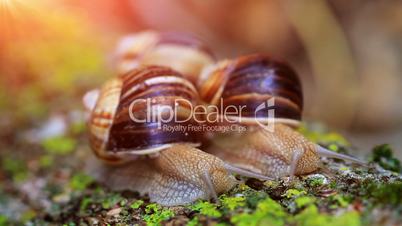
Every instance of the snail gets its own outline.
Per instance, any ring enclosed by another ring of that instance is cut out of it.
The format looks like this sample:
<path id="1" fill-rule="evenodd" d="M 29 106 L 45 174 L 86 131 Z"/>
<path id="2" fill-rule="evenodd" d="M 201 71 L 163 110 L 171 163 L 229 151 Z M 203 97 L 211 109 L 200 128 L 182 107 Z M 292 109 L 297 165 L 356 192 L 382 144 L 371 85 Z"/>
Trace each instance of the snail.
<path id="1" fill-rule="evenodd" d="M 301 84 L 295 71 L 285 63 L 273 60 L 266 56 L 258 54 L 243 56 L 233 60 L 222 61 L 206 69 L 201 76 L 198 87 L 201 99 L 213 105 L 223 105 L 220 110 L 229 108 L 236 109 L 236 115 L 231 114 L 228 116 L 219 111 L 222 123 L 235 123 L 247 126 L 247 130 L 241 133 L 237 132 L 217 134 L 212 140 L 210 146 L 206 151 L 237 167 L 257 173 L 276 178 L 280 177 L 307 174 L 317 170 L 320 164 L 320 157 L 331 157 L 350 161 L 361 164 L 366 163 L 356 158 L 336 153 L 310 141 L 294 129 L 300 125 L 303 106 L 303 100 Z"/>
<path id="2" fill-rule="evenodd" d="M 92 171 L 95 178 L 115 190 L 132 190 L 149 195 L 151 201 L 168 206 L 185 204 L 200 199 L 217 199 L 217 195 L 231 189 L 237 182 L 232 173 L 263 179 L 269 178 L 264 176 L 243 170 L 226 163 L 217 157 L 202 151 L 197 148 L 201 135 L 196 131 L 165 131 L 163 126 L 198 124 L 198 118 L 192 114 L 191 106 L 199 103 L 199 95 L 193 84 L 187 80 L 179 73 L 167 67 L 157 66 L 147 66 L 137 68 L 106 82 L 97 95 L 86 95 L 83 101 L 87 108 L 92 112 L 88 123 L 90 144 L 91 148 L 100 161 L 94 161 Z"/>
<path id="3" fill-rule="evenodd" d="M 165 32 L 145 31 L 123 37 L 119 42 L 116 49 L 116 64 L 115 69 L 118 74 L 123 74 L 142 65 L 154 65 L 167 66 L 179 72 L 194 84 L 198 81 L 199 75 L 204 67 L 215 62 L 215 58 L 213 54 L 206 45 L 198 39 L 192 36 L 183 33 L 171 32 Z M 89 106 L 87 110 L 93 109 L 95 101 L 91 101 L 98 98 L 99 94 L 99 89 L 93 89 L 85 94 L 84 99 L 87 104 L 84 106 Z"/>
<path id="4" fill-rule="evenodd" d="M 205 66 L 215 62 L 215 58 L 211 51 L 198 39 L 187 34 L 174 32 L 162 32 L 146 31 L 123 37 L 117 47 L 116 53 L 117 57 L 117 70 L 119 73 L 123 73 L 140 65 L 157 65 L 170 67 L 179 72 L 189 80 L 194 83 L 196 82 L 201 71 Z"/>

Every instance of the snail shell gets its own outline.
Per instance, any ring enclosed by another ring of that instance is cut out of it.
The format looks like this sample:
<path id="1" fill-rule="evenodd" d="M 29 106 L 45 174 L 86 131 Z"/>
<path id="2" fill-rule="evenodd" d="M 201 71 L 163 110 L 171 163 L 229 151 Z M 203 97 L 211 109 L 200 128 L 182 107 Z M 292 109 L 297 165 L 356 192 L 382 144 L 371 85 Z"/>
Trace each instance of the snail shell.
<path id="1" fill-rule="evenodd" d="M 175 143 L 187 143 L 194 144 L 198 143 L 198 136 L 200 135 L 193 131 L 189 131 L 186 133 L 179 131 L 166 131 L 161 128 L 161 119 L 169 117 L 171 113 L 168 109 L 176 109 L 176 115 L 177 119 L 184 122 L 176 123 L 173 119 L 163 125 L 172 125 L 181 124 L 185 126 L 189 124 L 197 124 L 191 113 L 190 105 L 197 103 L 199 98 L 196 90 L 193 85 L 177 72 L 167 67 L 151 66 L 143 68 L 135 69 L 119 77 L 112 79 L 105 83 L 100 92 L 99 97 L 90 116 L 89 129 L 90 143 L 92 148 L 97 156 L 109 162 L 119 162 L 125 154 L 124 160 L 130 160 L 129 156 L 155 153 L 170 146 Z"/>
<path id="2" fill-rule="evenodd" d="M 121 40 L 116 52 L 117 52 L 118 60 L 117 71 L 123 73 L 140 65 L 155 65 L 168 66 L 184 75 L 189 80 L 195 84 L 202 69 L 206 66 L 215 62 L 215 58 L 212 53 L 205 44 L 198 39 L 187 34 L 171 32 L 161 32 L 147 31 L 134 34 L 126 37 Z"/>
<path id="3" fill-rule="evenodd" d="M 245 124 L 254 123 L 257 121 L 264 122 L 270 119 L 268 111 L 258 110 L 264 107 L 260 104 L 265 104 L 274 99 L 274 104 L 269 108 L 275 110 L 275 121 L 294 125 L 298 124 L 301 118 L 303 107 L 303 98 L 301 84 L 299 79 L 294 70 L 286 64 L 278 61 L 273 60 L 263 55 L 256 54 L 254 55 L 243 56 L 233 60 L 226 60 L 219 63 L 206 69 L 201 76 L 198 85 L 201 99 L 208 103 L 215 105 L 221 104 L 224 109 L 230 106 L 235 106 L 239 111 L 239 115 L 238 120 Z"/>

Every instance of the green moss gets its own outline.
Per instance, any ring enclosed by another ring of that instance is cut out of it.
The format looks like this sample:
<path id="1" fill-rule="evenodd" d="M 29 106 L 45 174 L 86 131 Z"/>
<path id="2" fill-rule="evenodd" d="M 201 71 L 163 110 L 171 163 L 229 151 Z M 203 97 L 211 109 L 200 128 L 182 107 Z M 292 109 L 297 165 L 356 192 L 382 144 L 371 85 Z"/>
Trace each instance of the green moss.
<path id="1" fill-rule="evenodd" d="M 314 197 L 306 196 L 302 196 L 298 197 L 294 200 L 297 208 L 301 208 L 314 203 L 315 202 L 315 198 Z"/>
<path id="2" fill-rule="evenodd" d="M 301 191 L 296 189 L 288 189 L 284 195 L 283 196 L 287 198 L 292 198 L 307 194 L 305 191 Z"/>
<path id="3" fill-rule="evenodd" d="M 370 158 L 370 162 L 374 162 L 379 164 L 379 165 L 385 169 L 396 172 L 402 172 L 402 168 L 401 164 L 399 160 L 393 156 L 393 152 L 391 148 L 388 144 L 382 144 L 384 145 L 379 145 L 373 148 L 372 153 Z"/>
<path id="4" fill-rule="evenodd" d="M 247 213 L 247 212 L 236 215 L 231 218 L 231 222 L 237 225 L 242 226 L 267 225 L 280 226 L 285 224 L 285 219 L 287 215 L 280 204 L 269 198 L 267 198 L 260 202 L 257 206 L 256 210 L 252 213 Z"/>
<path id="5" fill-rule="evenodd" d="M 329 146 L 328 144 L 328 149 L 334 151 L 334 152 L 338 152 L 339 150 L 339 146 L 335 144 L 330 144 Z"/>
<path id="6" fill-rule="evenodd" d="M 337 226 L 346 226 L 344 225 L 353 226 L 359 226 L 361 225 L 361 221 L 359 213 L 355 211 L 350 211 L 352 212 L 347 212 L 339 216 L 340 217 L 334 216 L 332 217 L 332 221 L 333 221 L 332 225 Z"/>
<path id="7" fill-rule="evenodd" d="M 124 198 L 120 201 L 119 205 L 121 206 L 125 206 L 127 204 L 128 200 Z"/>
<path id="8" fill-rule="evenodd" d="M 290 218 L 290 222 L 302 226 L 320 226 L 324 225 L 329 226 L 346 226 L 344 225 L 353 226 L 357 226 L 361 225 L 359 213 L 353 211 L 345 213 L 339 216 L 332 216 L 325 214 L 319 213 L 318 208 L 314 205 L 310 205 L 304 209 L 304 210 L 294 217 Z"/>
<path id="9" fill-rule="evenodd" d="M 70 183 L 70 187 L 75 190 L 81 191 L 83 190 L 90 184 L 94 181 L 94 179 L 88 175 L 81 173 L 76 173 L 71 179 Z"/>
<path id="10" fill-rule="evenodd" d="M 332 189 L 336 189 L 338 186 L 337 187 L 337 182 L 338 181 L 334 180 L 329 183 L 329 187 Z"/>
<path id="11" fill-rule="evenodd" d="M 322 185 L 323 185 L 324 181 L 324 178 L 320 177 L 312 177 L 308 178 L 306 182 L 307 182 L 307 184 L 311 187 L 318 187 Z"/>
<path id="12" fill-rule="evenodd" d="M 89 204 L 90 206 L 95 205 L 93 206 L 101 207 L 106 210 L 110 209 L 116 206 L 124 206 L 127 202 L 127 200 L 123 197 L 122 197 L 120 193 L 107 192 L 101 189 L 102 188 L 96 188 L 91 194 L 91 195 L 83 197 L 79 205 L 80 213 L 81 215 L 85 215 L 87 213 Z M 80 187 L 80 189 L 82 188 L 84 187 Z"/>
<path id="13" fill-rule="evenodd" d="M 110 193 L 112 194 L 107 194 L 107 195 L 102 201 L 101 199 L 101 204 L 103 209 L 109 209 L 113 207 L 119 203 L 120 203 L 123 198 L 119 193 Z"/>
<path id="14" fill-rule="evenodd" d="M 86 129 L 86 124 L 87 123 L 79 121 L 81 122 L 75 122 L 70 125 L 70 129 L 72 133 L 77 135 L 83 133 Z"/>
<path id="15" fill-rule="evenodd" d="M 189 226 L 197 226 L 201 225 L 197 217 L 194 217 L 194 218 L 189 221 L 188 221 L 186 225 Z"/>
<path id="16" fill-rule="evenodd" d="M 127 204 L 127 200 L 120 195 L 120 193 L 106 193 L 102 190 L 97 190 L 90 195 L 91 196 L 86 196 L 81 199 L 79 206 L 79 210 L 80 215 L 92 214 L 91 213 L 91 208 L 96 208 L 100 209 L 99 206 L 103 209 L 108 210 L 117 206 L 124 206 Z M 88 209 L 89 205 L 90 206 L 92 207 Z M 124 209 L 123 208 L 122 213 Z"/>
<path id="17" fill-rule="evenodd" d="M 396 182 L 385 184 L 372 183 L 368 185 L 368 187 L 366 191 L 366 197 L 369 198 L 373 198 L 377 201 L 375 202 L 397 206 L 401 204 L 402 202 L 402 182 L 400 181 L 396 181 Z"/>
<path id="18" fill-rule="evenodd" d="M 77 225 L 73 222 L 70 222 L 66 224 L 63 224 L 63 226 L 75 226 Z"/>
<path id="19" fill-rule="evenodd" d="M 137 200 L 131 204 L 130 207 L 130 208 L 135 209 L 137 209 L 145 202 L 141 200 Z"/>
<path id="20" fill-rule="evenodd" d="M 348 146 L 350 145 L 348 141 L 340 134 L 339 133 L 329 132 L 329 133 L 324 131 L 310 130 L 305 124 L 301 124 L 303 125 L 299 127 L 298 131 L 308 138 L 310 140 L 316 143 L 322 143 L 328 145 L 331 150 L 338 151 L 339 147 L 339 145 L 344 146 Z"/>
<path id="21" fill-rule="evenodd" d="M 280 181 L 269 180 L 265 182 L 264 181 L 264 185 L 268 187 L 273 189 L 278 187 L 280 185 L 279 182 Z"/>
<path id="22" fill-rule="evenodd" d="M 53 154 L 62 155 L 66 155 L 74 151 L 74 150 L 76 146 L 76 142 L 74 139 L 66 137 L 52 137 L 54 138 L 49 138 L 43 141 L 42 144 L 43 147 L 48 153 Z"/>
<path id="23" fill-rule="evenodd" d="M 81 200 L 80 207 L 80 212 L 81 214 L 85 213 L 86 208 L 87 210 L 88 205 L 92 203 L 93 201 L 92 197 L 85 197 Z"/>
<path id="24" fill-rule="evenodd" d="M 216 205 L 206 201 L 199 201 L 194 204 L 194 205 L 190 207 L 191 209 L 198 212 L 203 215 L 211 217 L 217 218 L 222 216 L 222 213 L 217 210 L 217 206 Z"/>
<path id="25" fill-rule="evenodd" d="M 0 226 L 4 226 L 9 225 L 8 220 L 8 218 L 6 216 L 2 215 L 0 215 Z"/>
<path id="26" fill-rule="evenodd" d="M 24 222 L 29 222 L 27 221 L 34 219 L 32 218 L 36 217 L 36 212 L 32 210 L 28 210 L 24 212 L 23 213 L 21 216 L 21 220 Z"/>
<path id="27" fill-rule="evenodd" d="M 40 167 L 44 168 L 48 168 L 52 166 L 54 161 L 54 157 L 51 155 L 47 154 L 42 156 L 39 158 L 39 163 Z"/>
<path id="28" fill-rule="evenodd" d="M 325 215 L 321 215 L 318 211 L 317 207 L 314 205 L 310 205 L 291 220 L 291 222 L 297 223 L 297 225 L 304 226 L 316 226 L 327 225 L 328 221 Z"/>
<path id="29" fill-rule="evenodd" d="M 145 211 L 148 215 L 148 213 L 158 212 L 161 208 L 158 204 L 154 203 L 150 203 L 152 204 L 148 204 L 145 209 Z"/>
<path id="30" fill-rule="evenodd" d="M 240 184 L 239 189 L 240 190 L 235 189 L 233 194 L 236 194 L 240 193 L 243 195 L 244 195 L 246 203 L 249 208 L 255 209 L 259 202 L 263 200 L 268 197 L 268 194 L 265 192 L 261 191 L 257 191 L 244 184 Z"/>
<path id="31" fill-rule="evenodd" d="M 222 195 L 220 198 L 220 200 L 223 206 L 231 211 L 232 211 L 240 207 L 244 207 L 246 205 L 245 198 L 244 196 L 230 197 L 225 196 L 227 195 Z"/>
<path id="32" fill-rule="evenodd" d="M 153 203 L 146 206 L 145 211 L 146 214 L 142 217 L 144 221 L 145 221 L 147 225 L 160 225 L 161 222 L 170 218 L 174 216 L 174 215 L 173 211 L 167 209 L 161 208 L 162 207 L 157 204 Z"/>
<path id="33" fill-rule="evenodd" d="M 244 183 L 240 183 L 242 184 L 239 184 L 238 188 L 240 191 L 241 193 L 243 191 L 247 191 L 251 189 L 249 186 Z"/>
<path id="34" fill-rule="evenodd" d="M 28 174 L 26 163 L 19 159 L 7 156 L 1 161 L 3 169 L 12 176 L 13 180 L 18 183 L 19 182 L 23 181 L 27 178 Z"/>
<path id="35" fill-rule="evenodd" d="M 333 209 L 340 207 L 342 208 L 346 208 L 349 204 L 350 203 L 348 199 L 344 196 L 337 194 L 329 197 L 331 203 L 332 203 L 329 207 Z"/>

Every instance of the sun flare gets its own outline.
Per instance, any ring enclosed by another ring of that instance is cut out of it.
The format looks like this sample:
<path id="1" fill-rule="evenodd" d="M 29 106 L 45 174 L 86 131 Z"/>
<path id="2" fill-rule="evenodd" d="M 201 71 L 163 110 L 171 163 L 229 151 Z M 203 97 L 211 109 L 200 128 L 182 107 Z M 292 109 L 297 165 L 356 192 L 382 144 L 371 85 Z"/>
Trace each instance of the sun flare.
<path id="1" fill-rule="evenodd" d="M 0 0 L 0 12 L 1 14 L 8 13 L 13 13 L 17 10 L 16 5 L 18 4 L 19 0 Z"/>
<path id="2" fill-rule="evenodd" d="M 0 28 L 2 39 L 9 40 L 14 38 L 19 35 L 25 35 L 28 29 L 29 29 L 34 17 L 41 14 L 40 13 L 39 7 L 42 0 L 31 1 L 23 0 L 0 0 Z"/>

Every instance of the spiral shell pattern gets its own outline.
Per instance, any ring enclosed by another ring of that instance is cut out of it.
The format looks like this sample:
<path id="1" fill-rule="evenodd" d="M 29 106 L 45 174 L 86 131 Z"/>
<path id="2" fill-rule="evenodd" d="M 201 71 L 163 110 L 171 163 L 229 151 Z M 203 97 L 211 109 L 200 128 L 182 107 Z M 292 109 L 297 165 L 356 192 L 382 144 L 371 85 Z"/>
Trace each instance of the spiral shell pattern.
<path id="1" fill-rule="evenodd" d="M 197 123 L 192 112 L 192 107 L 199 102 L 199 97 L 195 87 L 179 73 L 167 67 L 156 66 L 140 67 L 117 78 L 111 80 L 104 85 L 101 91 L 100 97 L 92 113 L 89 127 L 91 146 L 98 156 L 110 162 L 117 161 L 123 155 L 137 155 L 154 153 L 171 146 L 171 144 L 178 143 L 189 143 L 194 144 L 198 143 L 198 134 L 193 131 L 184 132 L 179 130 L 172 131 L 163 129 L 167 126 L 187 126 L 190 124 L 196 125 Z M 165 120 L 175 116 L 169 120 Z"/>
<path id="2" fill-rule="evenodd" d="M 95 106 L 95 107 L 91 113 L 89 124 L 89 132 L 90 146 L 97 156 L 102 158 L 108 161 L 113 162 L 118 161 L 118 158 L 116 156 L 112 156 L 105 152 L 108 140 L 109 140 L 110 130 L 112 126 L 114 117 L 116 113 L 117 107 L 119 103 L 122 86 L 123 84 L 121 78 L 113 78 L 104 84 L 100 91 L 100 95 Z"/>
<path id="3" fill-rule="evenodd" d="M 124 37 L 117 48 L 118 62 L 118 67 L 117 69 L 121 74 L 140 65 L 155 65 L 168 66 L 179 72 L 192 82 L 195 83 L 198 79 L 199 74 L 204 66 L 214 63 L 215 59 L 212 53 L 205 44 L 198 39 L 192 36 L 183 33 L 165 32 L 160 33 L 151 31 L 147 31 Z"/>
<path id="4" fill-rule="evenodd" d="M 265 106 L 275 110 L 275 119 L 288 119 L 291 121 L 300 121 L 303 107 L 303 100 L 301 84 L 297 75 L 291 67 L 284 63 L 273 60 L 263 55 L 255 54 L 240 57 L 234 60 L 229 60 L 223 61 L 214 66 L 205 69 L 200 78 L 199 85 L 199 90 L 201 99 L 206 102 L 215 105 L 222 104 L 224 108 L 231 106 L 235 106 L 243 118 L 249 118 L 266 119 L 270 116 L 267 110 L 259 110 L 268 101 L 274 99 L 274 106 Z"/>

